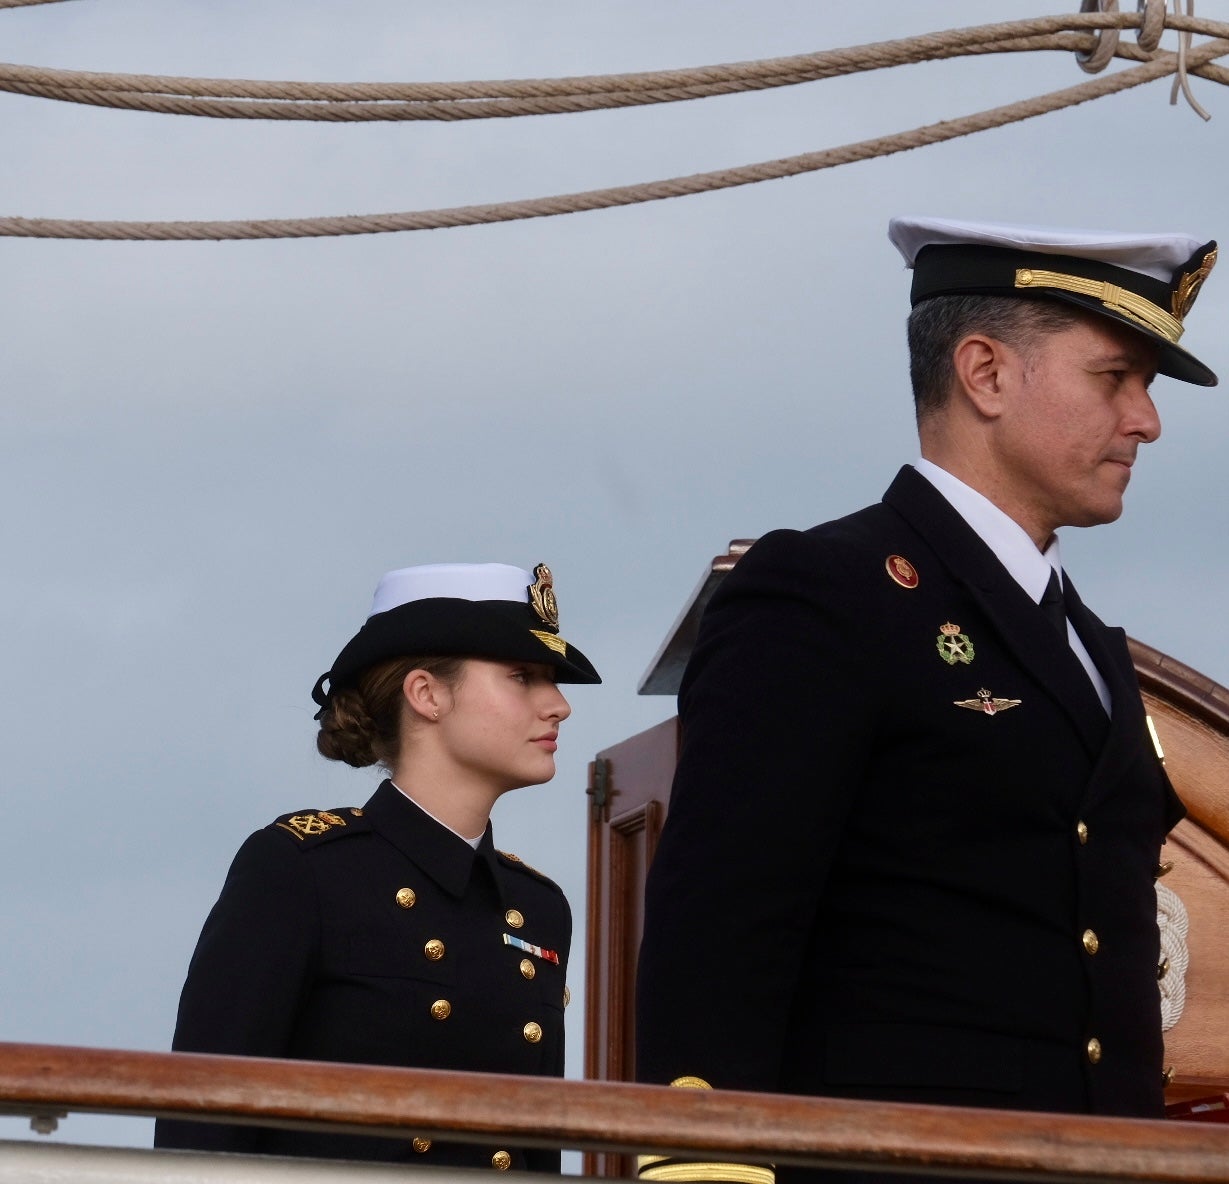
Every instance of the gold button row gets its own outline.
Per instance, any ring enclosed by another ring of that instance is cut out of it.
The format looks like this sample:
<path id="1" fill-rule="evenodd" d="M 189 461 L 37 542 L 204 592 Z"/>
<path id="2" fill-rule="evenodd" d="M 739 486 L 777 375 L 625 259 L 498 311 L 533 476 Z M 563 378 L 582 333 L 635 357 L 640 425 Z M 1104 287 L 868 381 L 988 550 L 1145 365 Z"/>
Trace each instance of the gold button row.
<path id="1" fill-rule="evenodd" d="M 506 1171 L 511 1167 L 512 1158 L 509 1152 L 505 1150 L 498 1150 L 491 1157 L 490 1161 L 493 1168 L 500 1171 Z M 432 1140 L 422 1137 L 414 1137 L 411 1144 L 414 1151 L 419 1154 L 424 1154 L 432 1148 Z"/>
<path id="2" fill-rule="evenodd" d="M 452 1006 L 449 1000 L 443 999 L 438 999 L 431 1004 L 430 1013 L 435 1020 L 442 1021 L 448 1019 L 452 1012 Z M 543 1029 L 537 1022 L 531 1021 L 523 1026 L 523 1037 L 528 1043 L 535 1044 L 541 1041 L 543 1034 Z"/>
<path id="3" fill-rule="evenodd" d="M 408 909 L 414 906 L 417 898 L 414 890 L 404 886 L 395 893 L 395 901 L 400 907 Z M 524 916 L 518 909 L 508 909 L 505 914 L 506 923 L 513 928 L 521 928 L 524 924 Z"/>

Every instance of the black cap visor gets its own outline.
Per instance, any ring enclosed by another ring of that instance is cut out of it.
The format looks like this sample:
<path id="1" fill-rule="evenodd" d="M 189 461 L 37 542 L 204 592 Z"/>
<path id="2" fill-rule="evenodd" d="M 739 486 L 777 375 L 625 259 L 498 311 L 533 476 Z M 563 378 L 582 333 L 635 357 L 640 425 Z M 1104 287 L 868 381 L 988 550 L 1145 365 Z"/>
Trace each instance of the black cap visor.
<path id="1" fill-rule="evenodd" d="M 500 661 L 540 663 L 553 667 L 558 682 L 600 684 L 601 678 L 587 658 L 578 649 L 558 636 L 557 630 L 543 622 L 529 605 L 506 601 L 474 601 L 450 598 L 430 598 L 413 601 L 370 617 L 339 654 L 330 671 L 319 678 L 312 697 L 323 708 L 332 689 L 350 684 L 365 670 L 382 661 L 407 656 L 452 656 L 482 658 Z"/>

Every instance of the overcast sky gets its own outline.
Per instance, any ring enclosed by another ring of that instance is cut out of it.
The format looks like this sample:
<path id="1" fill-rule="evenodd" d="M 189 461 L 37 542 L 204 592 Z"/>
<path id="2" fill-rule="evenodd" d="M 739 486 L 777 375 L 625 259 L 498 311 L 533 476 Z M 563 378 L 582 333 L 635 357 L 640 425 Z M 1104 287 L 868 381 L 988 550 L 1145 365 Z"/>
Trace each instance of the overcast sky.
<path id="1" fill-rule="evenodd" d="M 310 687 L 365 616 L 377 578 L 390 567 L 445 561 L 549 562 L 555 573 L 564 633 L 594 660 L 606 683 L 574 689 L 554 783 L 512 795 L 496 808 L 496 841 L 557 877 L 583 917 L 587 763 L 596 752 L 674 714 L 672 699 L 637 697 L 638 680 L 714 554 L 776 526 L 804 527 L 873 502 L 916 451 L 903 340 L 909 278 L 885 234 L 890 215 L 908 212 L 1229 238 L 1225 199 L 1229 93 L 1193 78 L 1212 123 L 1169 101 L 1169 81 L 973 138 L 798 178 L 625 209 L 458 230 L 286 242 L 156 244 L 0 240 L 0 642 L 8 707 L 1 718 L 5 817 L 0 833 L 0 1040 L 165 1050 L 188 957 L 234 852 L 247 834 L 286 810 L 362 803 L 378 778 L 316 757 Z M 123 219 L 249 218 L 401 211 L 538 196 L 680 175 L 827 148 L 1071 86 L 1087 79 L 1068 53 L 934 63 L 769 92 L 625 111 L 455 124 L 322 124 L 209 120 L 105 110 L 0 94 L 0 215 Z M 412 80 L 556 76 L 699 65 L 791 54 L 1079 8 L 1073 0 L 885 0 L 858 4 L 787 0 L 618 0 L 409 4 L 401 0 L 81 0 L 0 12 L 0 57 L 12 62 L 97 70 L 301 80 Z M 1223 466 L 1228 394 L 1157 380 L 1165 436 L 1141 456 L 1119 524 L 1063 534 L 1066 569 L 1101 617 L 1220 682 L 1229 682 L 1229 525 Z M 1183 342 L 1229 381 L 1229 275 L 1211 277 Z M 71 1117 L 55 1139 L 149 1144 L 149 1122 Z M 572 956 L 569 1072 L 582 1072 L 583 928 Z M 1200 15 L 1229 21 L 1227 0 L 1203 0 Z M 23 1121 L 3 1119 L 0 1137 L 24 1137 Z"/>

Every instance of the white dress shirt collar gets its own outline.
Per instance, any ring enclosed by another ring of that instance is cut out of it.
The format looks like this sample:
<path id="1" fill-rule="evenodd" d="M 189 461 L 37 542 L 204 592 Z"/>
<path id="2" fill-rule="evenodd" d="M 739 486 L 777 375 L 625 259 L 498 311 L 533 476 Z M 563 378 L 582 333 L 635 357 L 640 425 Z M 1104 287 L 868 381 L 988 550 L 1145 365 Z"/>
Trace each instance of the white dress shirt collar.
<path id="1" fill-rule="evenodd" d="M 1039 604 L 1047 586 L 1051 570 L 1062 573 L 1060 549 L 1057 533 L 1053 536 L 1045 552 L 1040 552 L 1024 528 L 981 494 L 932 462 L 921 458 L 914 466 L 945 498 L 993 552 L 1010 574 L 1035 603 Z"/>
<path id="2" fill-rule="evenodd" d="M 439 825 L 452 833 L 476 850 L 481 842 L 483 834 L 471 839 L 463 835 L 437 817 L 429 810 L 394 782 L 390 778 L 390 783 L 400 793 L 410 801 L 421 811 Z"/>

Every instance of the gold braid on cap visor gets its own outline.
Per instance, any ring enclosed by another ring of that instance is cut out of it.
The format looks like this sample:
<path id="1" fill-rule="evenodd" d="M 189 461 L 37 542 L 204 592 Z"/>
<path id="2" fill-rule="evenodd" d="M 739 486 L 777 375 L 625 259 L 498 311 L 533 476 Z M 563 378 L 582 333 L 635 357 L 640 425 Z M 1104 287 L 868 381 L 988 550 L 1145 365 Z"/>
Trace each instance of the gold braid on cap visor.
<path id="1" fill-rule="evenodd" d="M 1017 270 L 1015 276 L 1015 288 L 1047 288 L 1067 291 L 1100 300 L 1106 308 L 1125 316 L 1164 338 L 1172 344 L 1177 344 L 1185 330 L 1182 322 L 1151 301 L 1121 286 L 1064 273 L 1026 268 Z"/>

